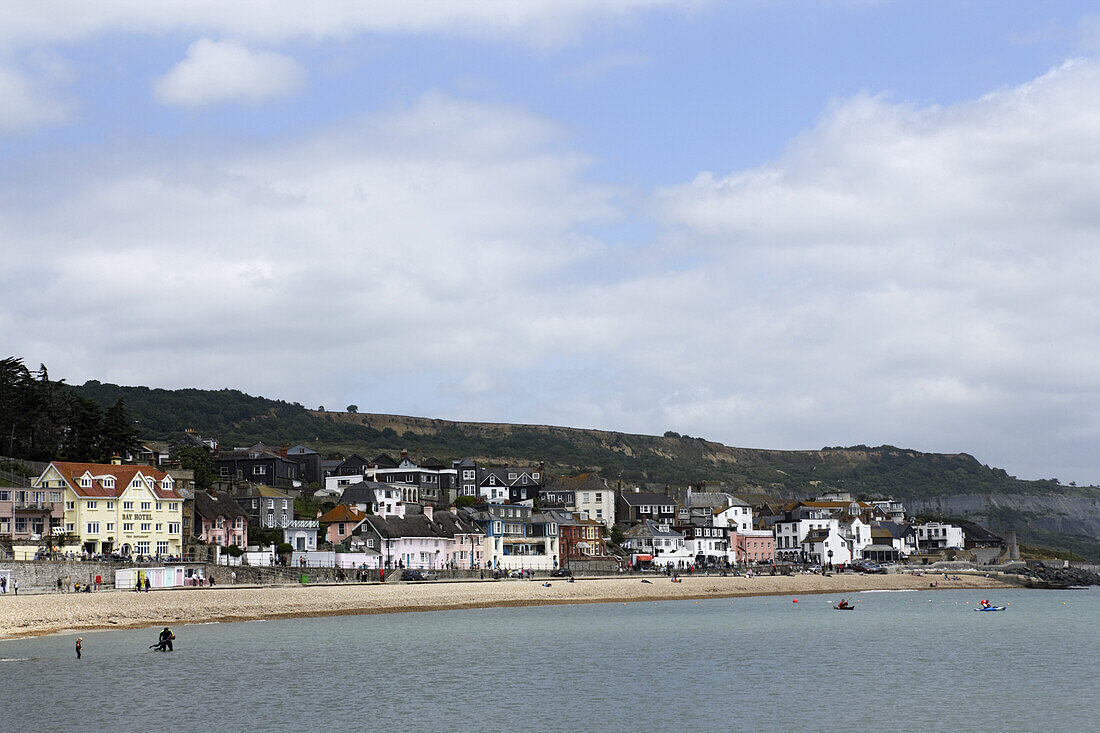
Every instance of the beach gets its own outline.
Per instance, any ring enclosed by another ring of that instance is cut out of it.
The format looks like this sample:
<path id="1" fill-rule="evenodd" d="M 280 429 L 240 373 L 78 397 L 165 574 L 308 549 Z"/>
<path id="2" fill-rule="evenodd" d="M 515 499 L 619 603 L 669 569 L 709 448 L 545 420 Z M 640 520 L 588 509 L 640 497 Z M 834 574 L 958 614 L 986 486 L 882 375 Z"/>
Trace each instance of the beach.
<path id="1" fill-rule="evenodd" d="M 678 584 L 663 576 L 637 576 L 579 579 L 573 584 L 554 578 L 546 588 L 541 580 L 522 580 L 368 584 L 300 585 L 182 589 L 141 593 L 112 591 L 87 594 L 49 594 L 0 597 L 0 639 L 76 631 L 299 617 L 368 614 L 510 606 L 653 601 L 772 595 L 827 594 L 837 595 L 870 590 L 992 589 L 1014 587 L 995 575 L 959 574 L 957 581 L 930 574 L 921 576 L 902 574 L 876 575 L 843 574 L 830 576 L 812 575 L 740 577 L 703 576 L 685 577 Z"/>

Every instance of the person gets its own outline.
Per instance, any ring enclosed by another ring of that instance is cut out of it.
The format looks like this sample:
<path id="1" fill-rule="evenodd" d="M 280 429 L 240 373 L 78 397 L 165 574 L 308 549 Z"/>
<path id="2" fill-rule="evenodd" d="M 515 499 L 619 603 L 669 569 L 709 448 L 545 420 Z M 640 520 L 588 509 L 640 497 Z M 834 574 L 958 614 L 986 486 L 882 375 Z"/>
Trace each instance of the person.
<path id="1" fill-rule="evenodd" d="M 980 603 L 980 604 L 982 608 L 986 608 L 990 607 L 990 603 L 987 599 L 983 599 Z"/>
<path id="2" fill-rule="evenodd" d="M 209 578 L 209 586 L 212 587 L 215 585 L 214 575 Z"/>
<path id="3" fill-rule="evenodd" d="M 144 588 L 145 592 L 149 592 L 151 587 L 151 583 L 147 575 L 144 581 Z"/>
<path id="4" fill-rule="evenodd" d="M 61 577 L 59 576 L 57 579 L 56 583 L 56 587 L 57 593 L 61 593 L 62 591 L 62 584 L 63 582 Z"/>
<path id="5" fill-rule="evenodd" d="M 76 657 L 80 660 L 82 653 L 82 637 L 78 637 L 76 641 L 75 646 Z"/>
<path id="6" fill-rule="evenodd" d="M 843 599 L 839 602 L 838 607 L 841 608 L 847 608 L 849 604 L 848 603 L 846 599 Z"/>
<path id="7" fill-rule="evenodd" d="M 158 651 L 173 651 L 173 641 L 176 637 L 169 627 L 165 627 L 160 633 L 158 643 L 152 646 Z"/>
<path id="8" fill-rule="evenodd" d="M 18 580 L 14 580 L 12 584 L 13 589 L 15 597 L 16 596 L 18 596 L 19 587 L 19 582 Z"/>
<path id="9" fill-rule="evenodd" d="M 236 584 L 237 580 L 237 575 L 235 571 L 231 571 L 231 580 L 233 584 Z"/>

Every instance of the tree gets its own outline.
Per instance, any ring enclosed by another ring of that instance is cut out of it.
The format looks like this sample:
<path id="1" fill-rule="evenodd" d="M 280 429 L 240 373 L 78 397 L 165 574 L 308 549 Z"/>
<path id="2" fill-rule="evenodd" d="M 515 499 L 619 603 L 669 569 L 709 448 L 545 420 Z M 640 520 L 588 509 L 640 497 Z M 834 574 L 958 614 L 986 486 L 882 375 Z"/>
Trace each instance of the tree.
<path id="1" fill-rule="evenodd" d="M 212 457 L 205 448 L 197 446 L 185 446 L 177 450 L 175 456 L 180 463 L 180 468 L 194 471 L 195 487 L 200 490 L 208 490 L 212 488 L 216 477 Z"/>
<path id="2" fill-rule="evenodd" d="M 621 546 L 621 543 L 624 541 L 625 537 L 621 529 L 617 526 L 613 525 L 609 533 L 609 538 L 611 542 L 617 546 Z"/>
<path id="3" fill-rule="evenodd" d="M 457 508 L 471 507 L 477 504 L 479 500 L 479 497 L 463 495 L 456 498 L 454 505 Z"/>
<path id="4" fill-rule="evenodd" d="M 101 450 L 109 457 L 113 455 L 124 456 L 134 450 L 138 444 L 138 434 L 131 421 L 126 411 L 124 399 L 120 398 L 105 413 L 102 425 L 102 435 Z"/>
<path id="5" fill-rule="evenodd" d="M 358 409 L 357 405 L 352 404 L 347 406 L 346 411 L 349 413 L 357 413 Z"/>

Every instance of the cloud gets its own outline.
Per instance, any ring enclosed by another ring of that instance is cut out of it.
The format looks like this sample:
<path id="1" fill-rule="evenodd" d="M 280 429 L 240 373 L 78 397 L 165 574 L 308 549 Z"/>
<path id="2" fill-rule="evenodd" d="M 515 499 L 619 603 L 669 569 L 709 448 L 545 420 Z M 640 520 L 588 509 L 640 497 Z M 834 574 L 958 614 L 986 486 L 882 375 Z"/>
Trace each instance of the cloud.
<path id="1" fill-rule="evenodd" d="M 0 133 L 20 133 L 44 124 L 59 124 L 68 120 L 73 104 L 57 92 L 56 87 L 68 74 L 67 68 L 55 59 L 37 55 L 29 62 L 30 70 L 0 61 Z"/>
<path id="2" fill-rule="evenodd" d="M 71 42 L 109 31 L 156 34 L 173 31 L 238 38 L 269 45 L 289 40 L 346 38 L 359 33 L 438 33 L 483 39 L 510 40 L 542 46 L 573 42 L 587 27 L 620 21 L 637 13 L 661 7 L 691 7 L 701 4 L 695 0 L 609 0 L 597 3 L 580 0 L 527 0 L 510 4 L 480 0 L 428 0 L 421 2 L 334 0 L 305 4 L 292 0 L 270 0 L 259 11 L 256 3 L 228 3 L 221 0 L 167 0 L 153 4 L 140 0 L 104 0 L 93 5 L 80 0 L 38 0 L 32 3 L 10 3 L 0 6 L 0 48 L 59 42 Z"/>
<path id="3" fill-rule="evenodd" d="M 202 39 L 191 44 L 184 59 L 155 83 L 155 94 L 162 103 L 181 106 L 202 106 L 216 103 L 237 101 L 254 104 L 295 93 L 306 85 L 306 72 L 292 57 L 268 51 L 253 51 L 234 41 L 216 41 Z"/>
<path id="4" fill-rule="evenodd" d="M 1095 279 L 1100 272 L 1100 221 L 1093 203 L 1100 194 L 1100 66 L 1076 59 L 1031 82 L 950 107 L 917 107 L 867 95 L 835 102 L 813 128 L 794 140 L 781 158 L 755 169 L 697 176 L 695 180 L 659 191 L 654 200 L 665 228 L 661 246 L 670 258 L 694 258 L 706 264 L 674 279 L 690 284 L 672 292 L 706 292 L 706 337 L 697 335 L 691 375 L 707 389 L 681 407 L 691 427 L 702 433 L 728 429 L 728 412 L 700 410 L 706 399 L 732 401 L 746 436 L 773 436 L 763 444 L 810 445 L 877 441 L 943 450 L 968 450 L 1044 476 L 1068 453 L 1088 455 L 1086 444 L 1100 437 L 1092 416 L 1100 406 L 1100 351 L 1088 336 L 1100 326 Z M 1080 458 L 1068 470 L 1089 481 L 1087 461 Z"/>
<path id="5" fill-rule="evenodd" d="M 472 103 L 432 92 L 415 104 L 291 143 L 222 150 L 175 152 L 155 144 L 9 167 L 0 175 L 0 239 L 5 265 L 1 274 L 0 336 L 9 349 L 55 367 L 74 381 L 92 377 L 131 383 L 236 385 L 309 403 L 339 403 L 335 396 L 356 393 L 401 405 L 407 375 L 436 374 L 441 385 L 456 375 L 468 383 L 462 394 L 479 393 L 488 379 L 536 365 L 548 349 L 566 349 L 565 334 L 540 330 L 540 319 L 552 320 L 555 303 L 547 301 L 546 283 L 599 258 L 604 247 L 583 230 L 619 217 L 615 189 L 585 180 L 590 160 L 565 146 L 558 125 L 520 110 Z M 275 359 L 278 369 L 255 367 Z M 486 357 L 493 367 L 479 375 Z"/>

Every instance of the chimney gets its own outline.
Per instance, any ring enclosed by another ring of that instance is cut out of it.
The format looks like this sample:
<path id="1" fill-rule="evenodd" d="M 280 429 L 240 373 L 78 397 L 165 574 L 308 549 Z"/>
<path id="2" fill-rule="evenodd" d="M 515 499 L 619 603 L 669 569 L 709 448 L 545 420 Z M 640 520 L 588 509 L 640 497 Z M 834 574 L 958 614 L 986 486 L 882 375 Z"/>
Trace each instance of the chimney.
<path id="1" fill-rule="evenodd" d="M 401 452 L 401 456 L 402 460 L 404 460 L 408 458 L 408 450 L 404 448 Z"/>
<path id="2" fill-rule="evenodd" d="M 429 522 L 433 521 L 433 507 L 429 505 L 423 505 L 422 510 L 424 515 Z"/>
<path id="3" fill-rule="evenodd" d="M 110 465 L 122 465 L 122 458 L 117 454 L 113 454 L 110 460 Z"/>

